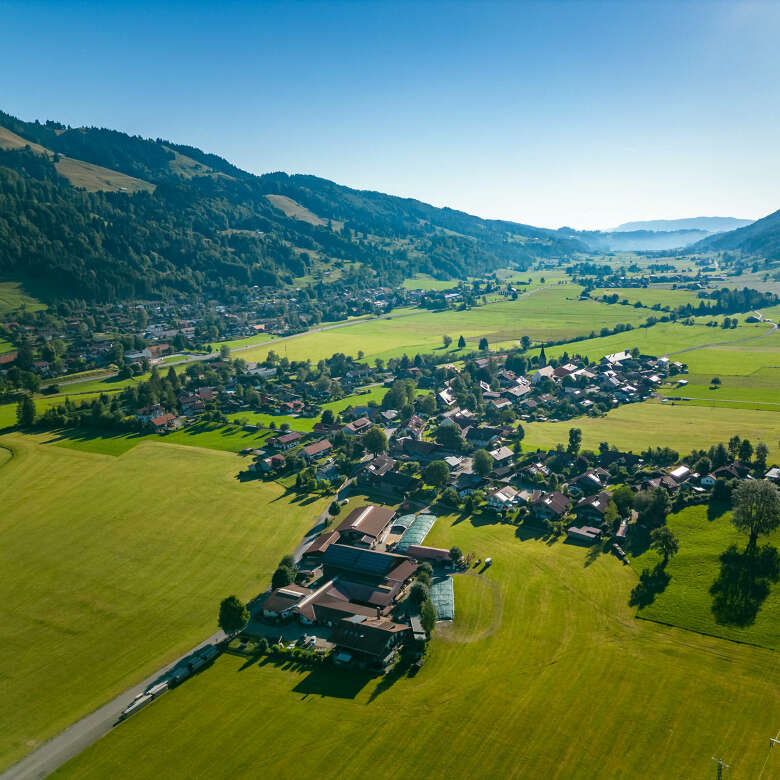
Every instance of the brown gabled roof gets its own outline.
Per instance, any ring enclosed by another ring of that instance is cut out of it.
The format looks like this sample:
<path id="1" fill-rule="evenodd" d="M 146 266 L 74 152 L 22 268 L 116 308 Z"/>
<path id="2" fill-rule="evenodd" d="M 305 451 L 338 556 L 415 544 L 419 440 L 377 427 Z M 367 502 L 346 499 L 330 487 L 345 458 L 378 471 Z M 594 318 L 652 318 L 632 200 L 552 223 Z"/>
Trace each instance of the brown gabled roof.
<path id="1" fill-rule="evenodd" d="M 329 545 L 335 542 L 339 537 L 338 531 L 331 531 L 318 535 L 311 544 L 304 550 L 303 555 L 318 555 L 323 553 Z"/>
<path id="2" fill-rule="evenodd" d="M 368 655 L 384 658 L 387 653 L 388 643 L 393 636 L 410 630 L 409 626 L 397 623 L 385 618 L 369 618 L 361 619 L 357 617 L 352 619 L 348 618 L 343 619 L 334 630 L 330 638 L 333 643 L 341 647 Z"/>
<path id="3" fill-rule="evenodd" d="M 327 438 L 308 445 L 302 448 L 302 451 L 311 457 L 320 454 L 329 450 L 333 447 L 331 443 Z"/>
<path id="4" fill-rule="evenodd" d="M 381 507 L 374 505 L 368 505 L 355 508 L 336 529 L 340 533 L 349 533 L 354 532 L 377 539 L 390 522 L 395 514 L 395 509 L 388 507 Z"/>

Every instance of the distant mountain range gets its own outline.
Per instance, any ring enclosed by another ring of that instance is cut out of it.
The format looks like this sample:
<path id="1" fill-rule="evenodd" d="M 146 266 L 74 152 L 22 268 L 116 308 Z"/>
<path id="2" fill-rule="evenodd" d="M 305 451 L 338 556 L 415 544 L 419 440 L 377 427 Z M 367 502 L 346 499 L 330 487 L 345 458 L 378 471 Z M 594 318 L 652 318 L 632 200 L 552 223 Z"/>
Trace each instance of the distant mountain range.
<path id="1" fill-rule="evenodd" d="M 72 128 L 56 122 L 27 122 L 0 112 L 0 276 L 45 284 L 42 296 L 108 300 L 202 294 L 225 296 L 254 285 L 276 287 L 311 286 L 334 281 L 356 287 L 395 285 L 421 271 L 443 279 L 463 278 L 510 265 L 523 269 L 540 259 L 562 262 L 588 252 L 674 249 L 693 245 L 697 251 L 726 248 L 755 253 L 778 252 L 778 214 L 728 233 L 713 234 L 709 231 L 747 222 L 726 217 L 627 223 L 612 232 L 544 229 L 516 222 L 481 219 L 463 212 L 372 191 L 355 190 L 315 176 L 278 173 L 254 175 L 200 149 L 160 139 L 147 139 L 104 128 Z M 675 227 L 671 230 L 653 230 L 645 226 Z"/>
<path id="2" fill-rule="evenodd" d="M 685 231 L 699 231 L 705 233 L 716 233 L 734 230 L 751 224 L 754 220 L 741 219 L 730 217 L 697 217 L 693 218 L 666 219 L 626 222 L 608 232 L 657 231 L 670 232 Z"/>

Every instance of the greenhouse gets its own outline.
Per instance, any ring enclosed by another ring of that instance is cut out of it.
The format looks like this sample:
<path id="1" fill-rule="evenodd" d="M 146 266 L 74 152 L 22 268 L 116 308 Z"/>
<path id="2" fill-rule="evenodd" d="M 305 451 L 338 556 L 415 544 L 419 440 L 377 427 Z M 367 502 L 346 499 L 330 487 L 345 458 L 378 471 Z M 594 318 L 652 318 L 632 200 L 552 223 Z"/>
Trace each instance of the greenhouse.
<path id="1" fill-rule="evenodd" d="M 432 515 L 418 515 L 404 533 L 396 548 L 397 552 L 403 554 L 407 552 L 410 545 L 420 545 L 423 541 L 435 523 L 436 518 Z"/>
<path id="2" fill-rule="evenodd" d="M 436 610 L 438 620 L 454 620 L 454 590 L 452 576 L 445 576 L 443 577 L 436 577 L 431 585 L 430 596 Z"/>

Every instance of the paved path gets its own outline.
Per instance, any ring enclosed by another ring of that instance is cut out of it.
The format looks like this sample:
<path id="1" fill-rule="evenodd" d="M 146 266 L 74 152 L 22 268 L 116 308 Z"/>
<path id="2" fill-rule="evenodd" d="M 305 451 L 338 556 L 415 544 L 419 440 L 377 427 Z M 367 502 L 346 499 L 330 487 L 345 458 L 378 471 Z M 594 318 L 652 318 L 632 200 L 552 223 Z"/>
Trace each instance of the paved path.
<path id="1" fill-rule="evenodd" d="M 0 776 L 0 780 L 35 780 L 46 777 L 70 759 L 91 745 L 115 727 L 121 713 L 138 693 L 142 692 L 184 658 L 202 647 L 222 641 L 226 637 L 222 631 L 218 631 L 187 653 L 85 717 L 39 747 L 32 753 L 8 769 Z"/>

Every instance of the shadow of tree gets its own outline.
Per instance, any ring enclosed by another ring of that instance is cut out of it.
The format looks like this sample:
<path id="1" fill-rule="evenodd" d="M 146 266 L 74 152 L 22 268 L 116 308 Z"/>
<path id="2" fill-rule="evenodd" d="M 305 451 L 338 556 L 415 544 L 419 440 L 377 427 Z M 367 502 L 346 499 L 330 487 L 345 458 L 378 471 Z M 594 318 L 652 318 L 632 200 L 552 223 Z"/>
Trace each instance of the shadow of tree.
<path id="1" fill-rule="evenodd" d="M 386 691 L 399 680 L 408 674 L 411 668 L 411 663 L 407 660 L 401 660 L 389 670 L 387 674 L 383 675 L 369 697 L 369 702 L 373 702 L 376 698 Z"/>
<path id="2" fill-rule="evenodd" d="M 711 501 L 708 505 L 707 510 L 707 518 L 710 522 L 721 516 L 731 508 L 730 503 L 721 501 L 715 502 Z"/>
<path id="3" fill-rule="evenodd" d="M 717 623 L 746 627 L 753 623 L 763 602 L 770 593 L 770 583 L 777 582 L 780 577 L 780 557 L 776 548 L 770 545 L 755 549 L 747 549 L 741 553 L 734 544 L 720 556 L 721 570 L 718 578 L 709 589 L 713 599 L 712 610 Z"/>
<path id="4" fill-rule="evenodd" d="M 632 532 L 627 540 L 623 545 L 626 550 L 632 558 L 638 557 L 649 549 L 650 545 L 650 530 L 644 525 L 637 524 L 632 527 Z"/>
<path id="5" fill-rule="evenodd" d="M 671 578 L 662 565 L 658 564 L 652 571 L 646 568 L 641 573 L 639 582 L 632 591 L 630 596 L 629 603 L 630 606 L 638 606 L 640 609 L 652 603 L 658 594 L 662 593 L 666 588 Z"/>

